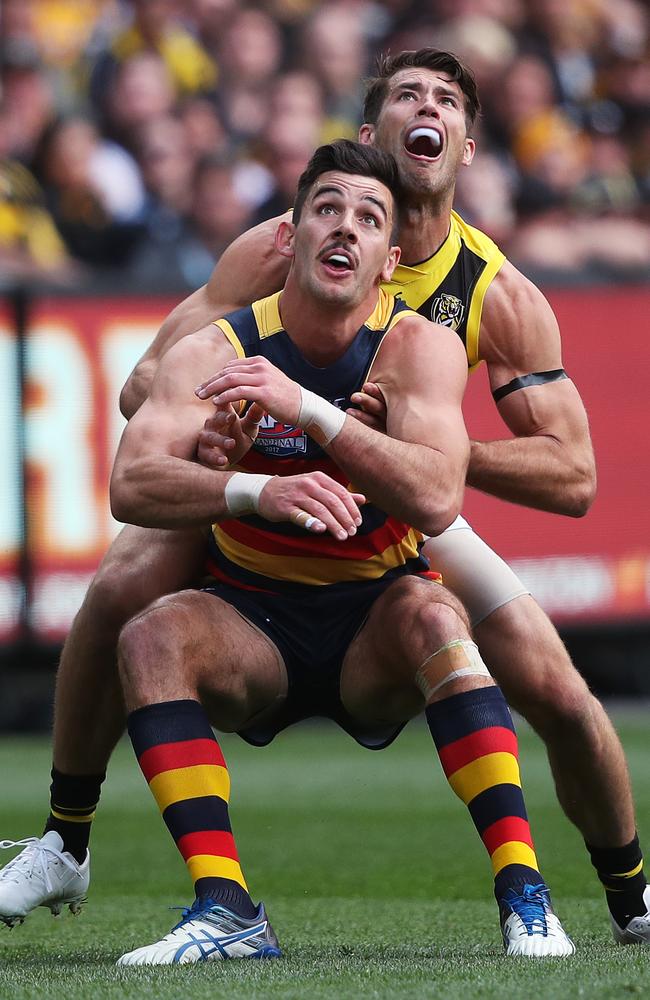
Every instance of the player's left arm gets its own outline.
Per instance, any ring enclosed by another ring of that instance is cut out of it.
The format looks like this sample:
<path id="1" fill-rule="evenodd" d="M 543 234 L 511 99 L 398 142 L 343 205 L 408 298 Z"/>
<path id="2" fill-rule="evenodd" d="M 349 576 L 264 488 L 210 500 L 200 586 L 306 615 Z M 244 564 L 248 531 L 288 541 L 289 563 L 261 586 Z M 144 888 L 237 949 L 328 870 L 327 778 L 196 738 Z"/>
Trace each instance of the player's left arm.
<path id="1" fill-rule="evenodd" d="M 594 499 L 596 487 L 596 471 L 586 412 L 577 388 L 563 372 L 560 333 L 555 315 L 541 291 L 507 261 L 486 293 L 480 335 L 481 356 L 487 364 L 491 389 L 501 416 L 514 436 L 511 440 L 472 441 L 467 484 L 506 500 L 542 510 L 578 517 L 586 513 Z"/>

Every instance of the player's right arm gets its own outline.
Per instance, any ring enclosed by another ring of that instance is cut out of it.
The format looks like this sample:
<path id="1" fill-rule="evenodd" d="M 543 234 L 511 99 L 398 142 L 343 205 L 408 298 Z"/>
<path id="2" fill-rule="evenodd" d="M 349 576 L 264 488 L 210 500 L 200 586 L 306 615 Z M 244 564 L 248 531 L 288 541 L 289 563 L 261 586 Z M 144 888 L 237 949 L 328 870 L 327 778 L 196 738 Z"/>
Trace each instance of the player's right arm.
<path id="1" fill-rule="evenodd" d="M 365 502 L 361 494 L 351 494 L 341 485 L 321 472 L 289 477 L 260 477 L 245 473 L 231 473 L 205 468 L 194 461 L 198 429 L 213 409 L 212 402 L 198 399 L 194 391 L 205 371 L 221 367 L 235 357 L 235 351 L 213 324 L 175 345 L 163 358 L 156 373 L 149 396 L 124 430 L 111 478 L 111 508 L 116 519 L 146 527 L 177 528 L 208 524 L 245 513 L 256 512 L 269 521 L 292 521 L 303 527 L 310 517 L 309 530 L 319 533 L 328 531 L 340 541 L 355 533 L 361 518 L 358 504 Z M 251 501 L 249 509 L 241 506 L 249 497 Z"/>
<path id="2" fill-rule="evenodd" d="M 130 419 L 147 398 L 158 364 L 169 349 L 182 339 L 206 326 L 211 321 L 276 291 L 283 286 L 287 271 L 287 260 L 276 251 L 274 241 L 278 223 L 289 216 L 282 216 L 259 225 L 238 237 L 226 250 L 218 262 L 207 284 L 190 295 L 177 306 L 163 322 L 157 335 L 128 378 L 120 394 L 120 409 L 126 419 Z"/>

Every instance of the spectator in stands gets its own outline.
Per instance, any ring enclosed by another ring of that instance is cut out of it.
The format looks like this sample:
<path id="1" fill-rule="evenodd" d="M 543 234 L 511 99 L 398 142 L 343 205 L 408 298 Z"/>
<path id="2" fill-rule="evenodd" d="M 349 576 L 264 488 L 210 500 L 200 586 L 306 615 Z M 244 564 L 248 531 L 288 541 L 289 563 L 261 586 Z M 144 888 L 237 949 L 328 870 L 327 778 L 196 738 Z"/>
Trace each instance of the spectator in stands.
<path id="1" fill-rule="evenodd" d="M 61 284 L 70 283 L 78 274 L 69 257 L 65 245 L 45 204 L 44 193 L 32 173 L 16 159 L 8 155 L 11 131 L 4 111 L 0 111 L 0 268 L 3 286 L 22 281 L 46 281 Z"/>
<path id="2" fill-rule="evenodd" d="M 368 72 L 368 55 L 362 22 L 354 6 L 335 0 L 330 4 L 320 6 L 305 24 L 300 47 L 303 54 L 303 67 L 314 75 L 321 85 L 324 97 L 325 119 L 322 137 L 324 143 L 339 137 L 355 138 L 360 123 L 363 82 Z"/>
<path id="3" fill-rule="evenodd" d="M 164 62 L 159 56 L 152 53 L 141 53 L 126 60 L 118 66 L 107 95 L 106 106 L 108 132 L 129 149 L 135 149 L 140 134 L 151 122 L 173 113 L 175 106 L 175 97 L 172 79 Z"/>
<path id="4" fill-rule="evenodd" d="M 170 241 L 155 240 L 150 236 L 143 241 L 129 267 L 129 273 L 137 284 L 147 282 L 166 287 L 198 288 L 207 281 L 219 256 L 232 240 L 249 225 L 249 208 L 238 192 L 236 165 L 220 156 L 205 158 L 198 163 L 190 187 L 192 198 L 189 216 L 180 227 L 176 237 Z"/>
<path id="5" fill-rule="evenodd" d="M 45 128 L 55 115 L 56 111 L 54 91 L 34 42 L 28 38 L 5 39 L 0 47 L 0 89 L 9 154 L 29 163 L 39 142 Z"/>
<path id="6" fill-rule="evenodd" d="M 259 8 L 247 7 L 236 11 L 227 21 L 219 40 L 217 52 L 217 60 L 220 67 L 220 76 L 217 98 L 222 117 L 235 142 L 243 142 L 259 134 L 266 123 L 269 112 L 268 97 L 274 79 L 280 71 L 283 58 L 282 37 L 276 24 L 266 12 Z"/>
<path id="7" fill-rule="evenodd" d="M 188 31 L 179 18 L 179 5 L 170 0 L 132 0 L 130 5 L 132 12 L 132 22 L 117 32 L 95 64 L 93 71 L 93 89 L 100 105 L 102 91 L 109 85 L 119 66 L 136 56 L 145 53 L 156 54 L 165 65 L 174 94 L 178 97 L 189 94 L 202 93 L 213 90 L 217 79 L 217 67 L 196 37 Z"/>
<path id="8" fill-rule="evenodd" d="M 48 205 L 71 254 L 79 259 L 102 268 L 118 267 L 126 261 L 141 229 L 144 194 L 137 167 L 124 150 L 102 139 L 92 122 L 76 117 L 56 121 L 45 131 L 37 158 L 40 175 L 46 191 Z"/>

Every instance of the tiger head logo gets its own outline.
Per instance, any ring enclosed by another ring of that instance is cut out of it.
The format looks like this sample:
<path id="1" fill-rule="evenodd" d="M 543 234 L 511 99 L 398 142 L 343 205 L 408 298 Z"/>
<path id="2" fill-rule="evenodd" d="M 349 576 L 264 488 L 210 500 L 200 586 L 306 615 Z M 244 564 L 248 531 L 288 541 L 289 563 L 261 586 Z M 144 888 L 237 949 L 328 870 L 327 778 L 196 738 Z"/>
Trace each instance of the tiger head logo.
<path id="1" fill-rule="evenodd" d="M 442 293 L 433 300 L 431 311 L 431 321 L 450 328 L 457 331 L 462 322 L 464 311 L 464 305 L 460 299 L 455 296 L 446 293 Z"/>

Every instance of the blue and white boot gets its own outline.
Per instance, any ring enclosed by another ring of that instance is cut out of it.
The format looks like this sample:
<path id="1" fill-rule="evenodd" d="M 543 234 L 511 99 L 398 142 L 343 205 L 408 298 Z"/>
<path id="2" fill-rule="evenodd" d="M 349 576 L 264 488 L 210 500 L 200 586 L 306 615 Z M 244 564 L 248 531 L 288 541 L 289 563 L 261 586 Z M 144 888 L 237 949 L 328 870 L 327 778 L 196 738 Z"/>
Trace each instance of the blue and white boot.
<path id="1" fill-rule="evenodd" d="M 195 901 L 191 908 L 183 911 L 183 918 L 163 939 L 125 954 L 117 961 L 118 966 L 179 964 L 242 958 L 276 958 L 282 955 L 277 938 L 268 921 L 263 904 L 260 903 L 255 917 L 251 919 L 243 918 L 221 905 L 204 899 Z"/>
<path id="2" fill-rule="evenodd" d="M 550 957 L 569 956 L 575 952 L 575 946 L 564 930 L 552 907 L 548 888 L 543 882 L 535 885 L 525 884 L 520 894 L 513 888 L 508 889 L 498 901 L 502 918 L 502 931 L 506 956 Z"/>

